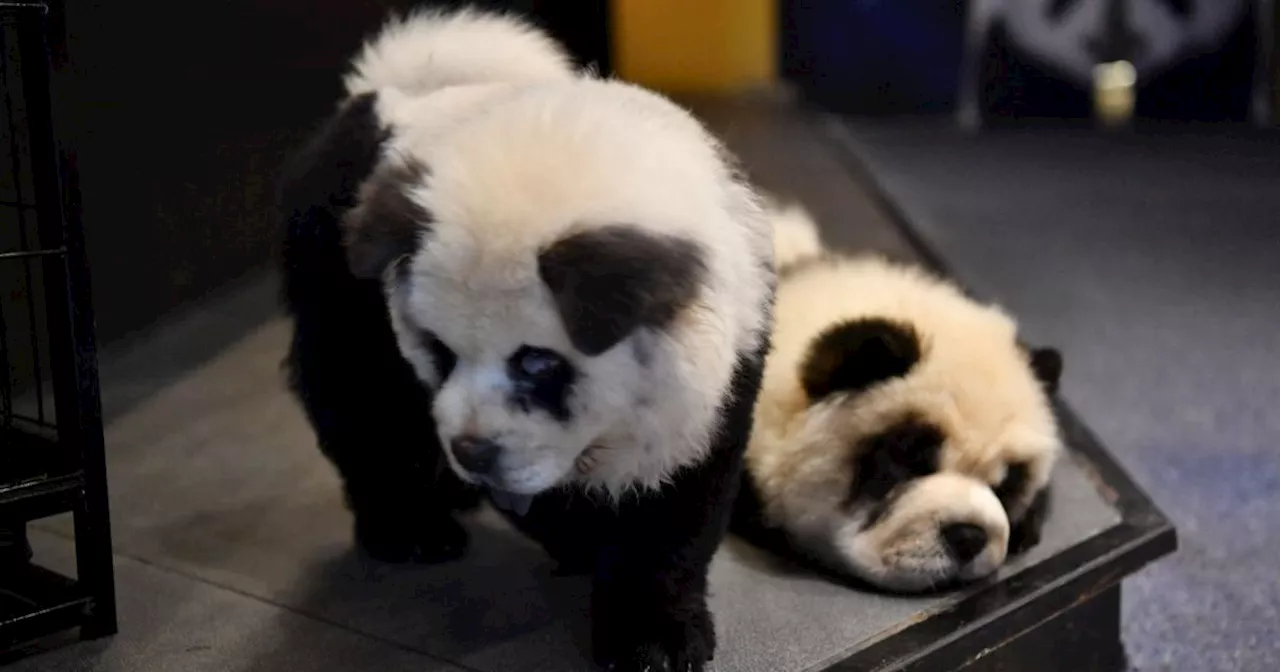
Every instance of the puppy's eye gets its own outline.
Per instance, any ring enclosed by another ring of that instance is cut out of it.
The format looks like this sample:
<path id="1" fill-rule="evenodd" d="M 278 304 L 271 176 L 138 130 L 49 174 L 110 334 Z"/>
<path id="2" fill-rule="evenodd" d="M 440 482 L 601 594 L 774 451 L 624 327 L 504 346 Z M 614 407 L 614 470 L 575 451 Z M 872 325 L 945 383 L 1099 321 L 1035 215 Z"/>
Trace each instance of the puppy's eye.
<path id="1" fill-rule="evenodd" d="M 550 350 L 527 346 L 523 346 L 512 355 L 511 366 L 513 377 L 537 381 L 549 381 L 563 376 L 569 369 L 569 363 L 562 355 Z"/>
<path id="2" fill-rule="evenodd" d="M 508 374 L 512 382 L 511 402 L 525 413 L 537 409 L 544 411 L 562 422 L 568 421 L 572 416 L 568 403 L 576 376 L 573 366 L 565 357 L 551 350 L 522 345 L 508 360 Z"/>

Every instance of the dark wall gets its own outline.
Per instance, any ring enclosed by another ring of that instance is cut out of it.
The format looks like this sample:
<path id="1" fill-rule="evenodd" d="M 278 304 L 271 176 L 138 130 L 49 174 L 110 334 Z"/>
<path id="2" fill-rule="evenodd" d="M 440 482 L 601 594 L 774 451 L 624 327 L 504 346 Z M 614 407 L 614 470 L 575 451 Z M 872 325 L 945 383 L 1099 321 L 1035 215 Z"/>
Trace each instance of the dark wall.
<path id="1" fill-rule="evenodd" d="M 61 130 L 80 155 L 87 243 L 91 259 L 100 339 L 109 342 L 145 326 L 173 308 L 204 295 L 235 278 L 273 262 L 278 226 L 271 218 L 272 177 L 286 154 L 337 100 L 343 63 L 391 11 L 404 11 L 418 4 L 408 0 L 231 0 L 222 3 L 116 2 L 88 0 L 66 3 L 69 65 L 56 75 Z M 541 0 L 492 0 L 480 3 L 531 13 L 571 46 L 582 62 L 595 62 L 607 71 L 608 40 L 605 26 L 607 1 L 596 0 L 567 3 Z"/>
<path id="2" fill-rule="evenodd" d="M 68 2 L 66 18 L 70 64 L 56 75 L 59 129 L 79 154 L 87 244 L 91 258 L 100 339 L 108 342 L 146 325 L 169 310 L 271 261 L 277 231 L 270 215 L 273 175 L 288 148 L 331 106 L 339 92 L 341 64 L 391 8 L 409 5 L 391 0 L 362 0 L 358 2 L 308 2 L 304 0 L 232 0 L 222 3 L 174 3 L 146 0 L 131 2 Z"/>

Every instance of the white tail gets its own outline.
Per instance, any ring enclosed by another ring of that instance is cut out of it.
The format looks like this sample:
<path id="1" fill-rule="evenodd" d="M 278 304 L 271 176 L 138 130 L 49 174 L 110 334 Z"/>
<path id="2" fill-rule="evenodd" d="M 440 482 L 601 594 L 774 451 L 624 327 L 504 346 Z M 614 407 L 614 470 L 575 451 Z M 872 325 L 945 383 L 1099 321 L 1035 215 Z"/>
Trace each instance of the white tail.
<path id="1" fill-rule="evenodd" d="M 823 247 L 817 226 L 809 212 L 802 206 L 797 203 L 784 204 L 772 202 L 767 205 L 767 211 L 773 226 L 775 267 L 780 269 L 823 253 Z"/>
<path id="2" fill-rule="evenodd" d="M 372 40 L 367 41 L 353 61 L 351 71 L 344 79 L 348 94 L 355 95 L 389 87 L 410 95 L 421 95 L 450 85 L 552 80 L 572 78 L 576 72 L 571 60 L 560 45 L 544 32 L 512 15 L 465 10 L 450 12 L 418 10 L 403 18 L 391 18 Z"/>

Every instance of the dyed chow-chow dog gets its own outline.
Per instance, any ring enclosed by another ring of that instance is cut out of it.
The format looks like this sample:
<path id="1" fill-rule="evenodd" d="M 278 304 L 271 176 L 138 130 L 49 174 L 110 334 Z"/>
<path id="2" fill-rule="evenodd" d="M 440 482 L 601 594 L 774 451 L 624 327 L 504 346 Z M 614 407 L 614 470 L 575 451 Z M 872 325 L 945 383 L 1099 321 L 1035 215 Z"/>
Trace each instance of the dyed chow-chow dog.
<path id="1" fill-rule="evenodd" d="M 802 209 L 792 206 L 777 218 L 775 237 L 779 278 L 772 349 L 767 359 L 747 460 L 748 477 L 735 514 L 735 529 L 751 540 L 811 559 L 830 569 L 892 591 L 922 591 L 989 576 L 1011 556 L 1036 545 L 1046 509 L 1050 472 L 1063 446 L 1050 403 L 1062 371 L 1062 358 L 1054 349 L 1027 347 L 1018 341 L 1015 322 L 997 307 L 974 302 L 949 283 L 914 266 L 824 250 L 814 224 Z"/>
<path id="2" fill-rule="evenodd" d="M 295 324 L 288 364 L 292 385 L 326 454 L 341 473 L 360 547 L 380 559 L 434 561 L 463 556 L 468 536 L 453 515 L 485 491 L 518 528 L 536 538 L 565 569 L 593 575 L 593 646 L 598 662 L 623 670 L 702 670 L 715 650 L 715 632 L 706 601 L 708 564 L 724 533 L 740 473 L 770 327 L 774 279 L 770 223 L 758 199 L 719 144 L 687 113 L 653 92 L 575 71 L 559 46 L 542 33 L 510 16 L 467 11 L 418 14 L 392 21 L 358 54 L 346 79 L 347 96 L 292 160 L 281 185 L 287 304 Z"/>

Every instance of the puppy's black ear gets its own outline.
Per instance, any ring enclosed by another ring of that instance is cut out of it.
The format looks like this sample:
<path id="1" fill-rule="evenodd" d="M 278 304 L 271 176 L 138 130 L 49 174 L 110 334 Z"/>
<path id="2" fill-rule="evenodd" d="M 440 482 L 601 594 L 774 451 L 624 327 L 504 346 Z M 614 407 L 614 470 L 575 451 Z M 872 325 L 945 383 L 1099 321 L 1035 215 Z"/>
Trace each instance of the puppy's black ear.
<path id="1" fill-rule="evenodd" d="M 591 357 L 605 352 L 638 328 L 663 326 L 696 297 L 706 271 L 702 250 L 693 241 L 646 232 L 634 227 L 617 225 L 588 230 L 562 239 L 543 251 L 538 260 L 540 277 L 549 289 L 574 347 Z"/>
<path id="2" fill-rule="evenodd" d="M 292 154 L 283 169 L 278 187 L 277 200 L 280 213 L 294 230 L 294 237 L 315 237 L 325 233 L 331 236 L 338 235 L 337 223 L 341 213 L 354 205 L 359 187 L 372 172 L 388 132 L 377 118 L 375 93 L 368 93 L 348 99 L 306 139 L 305 143 Z"/>
<path id="3" fill-rule="evenodd" d="M 921 357 L 921 342 L 915 330 L 909 325 L 880 318 L 868 318 L 843 323 L 830 328 L 821 334 L 810 346 L 800 372 L 802 385 L 810 399 L 815 402 L 837 392 L 857 392 L 879 382 L 906 375 Z"/>
<path id="4" fill-rule="evenodd" d="M 1053 348 L 1045 347 L 1029 349 L 1028 354 L 1031 367 L 1036 377 L 1049 394 L 1057 394 L 1064 366 L 1063 358 L 1060 352 Z"/>
<path id="5" fill-rule="evenodd" d="M 389 132 L 377 116 L 375 93 L 365 93 L 347 100 L 307 138 L 303 145 L 291 155 L 282 172 L 277 191 L 277 208 L 289 228 L 286 238 L 285 261 L 296 274 L 306 272 L 305 265 L 343 263 L 342 258 L 332 259 L 332 253 L 343 240 L 347 243 L 349 268 L 359 277 L 377 277 L 389 262 L 411 250 L 403 224 L 413 204 L 389 187 L 423 169 L 419 166 L 403 165 L 378 169 L 380 156 Z M 413 212 L 411 218 L 421 218 L 421 213 Z"/>
<path id="6" fill-rule="evenodd" d="M 410 189 L 425 182 L 428 175 L 426 165 L 411 159 L 391 161 L 380 165 L 360 190 L 356 205 L 343 218 L 344 238 L 350 270 L 357 278 L 370 279 L 380 277 L 390 264 L 415 252 L 432 219 L 430 213 L 410 196 Z"/>

